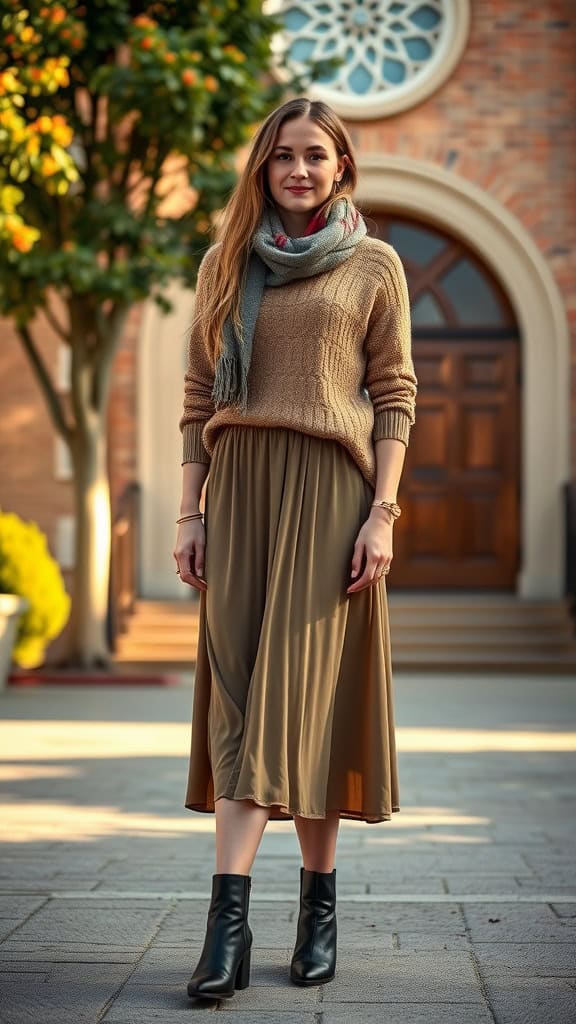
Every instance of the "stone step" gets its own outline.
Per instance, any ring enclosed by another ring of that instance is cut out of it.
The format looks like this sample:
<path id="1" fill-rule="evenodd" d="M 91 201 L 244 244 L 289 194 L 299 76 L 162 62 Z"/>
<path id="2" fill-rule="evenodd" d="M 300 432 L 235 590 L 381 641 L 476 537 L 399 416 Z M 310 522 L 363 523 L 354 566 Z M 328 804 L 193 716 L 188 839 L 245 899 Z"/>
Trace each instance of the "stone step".
<path id="1" fill-rule="evenodd" d="M 391 607 L 403 607 L 416 610 L 430 611 L 445 607 L 447 609 L 476 609 L 482 607 L 495 612 L 520 610 L 528 612 L 545 613 L 566 612 L 566 602 L 561 599 L 522 599 L 515 595 L 497 594 L 490 592 L 425 592 L 412 593 L 389 590 L 388 599 Z M 170 611 L 185 615 L 199 607 L 199 599 L 193 597 L 182 601 L 149 599 L 139 598 L 135 603 L 135 612 L 148 611 L 161 614 Z"/>
<path id="2" fill-rule="evenodd" d="M 474 633 L 484 640 L 493 638 L 497 640 L 508 635 L 513 638 L 531 637 L 535 635 L 543 639 L 570 642 L 576 642 L 576 635 L 571 621 L 523 623 L 519 622 L 505 623 L 501 621 L 496 623 L 473 619 L 462 621 L 447 619 L 429 620 L 414 620 L 404 617 L 400 618 L 391 611 L 390 616 L 391 629 L 396 633 L 431 636 L 435 634 L 449 635 L 455 643 L 460 637 L 465 639 L 469 633 Z M 157 619 L 144 622 L 138 619 L 132 621 L 129 628 L 129 635 L 148 638 L 165 636 L 176 642 L 187 639 L 192 635 L 197 635 L 198 625 L 198 618 L 191 616 L 181 621 L 167 617 L 165 620 Z"/>
<path id="3" fill-rule="evenodd" d="M 393 650 L 397 653 L 404 651 L 427 652 L 444 655 L 453 652 L 465 652 L 471 656 L 483 656 L 486 651 L 502 653 L 524 653 L 524 657 L 547 653 L 571 654 L 576 660 L 576 644 L 561 642 L 528 636 L 513 640 L 505 637 L 498 641 L 493 641 L 487 644 L 485 639 L 470 635 L 456 643 L 449 635 L 443 635 L 432 632 L 429 636 L 407 636 L 397 631 L 392 636 Z M 119 653 L 125 654 L 129 651 L 140 651 L 144 657 L 160 655 L 169 657 L 181 652 L 188 656 L 195 651 L 197 644 L 197 634 L 186 639 L 172 639 L 162 636 L 155 638 L 125 636 L 119 639 L 117 646 Z"/>
<path id="4" fill-rule="evenodd" d="M 403 651 L 393 649 L 392 662 L 394 670 L 414 672 L 440 673 L 446 671 L 472 673 L 480 673 L 488 671 L 492 673 L 547 674 L 553 675 L 564 674 L 576 677 L 576 656 L 555 653 L 542 656 L 527 656 L 522 652 L 478 652 L 472 659 L 469 652 L 464 655 L 459 650 L 446 653 L 437 658 L 428 651 L 417 652 L 410 649 Z M 142 658 L 134 654 L 116 655 L 115 660 L 120 670 L 128 672 L 147 671 L 166 671 L 167 667 L 172 671 L 192 671 L 195 666 L 195 651 L 192 651 L 189 657 L 180 655 L 165 661 L 161 656 Z"/>
<path id="5" fill-rule="evenodd" d="M 552 634 L 544 632 L 512 630 L 508 631 L 504 630 L 490 635 L 488 631 L 461 631 L 455 636 L 453 631 L 433 628 L 415 630 L 410 627 L 396 625 L 392 631 L 392 641 L 396 646 L 404 644 L 419 648 L 481 648 L 487 645 L 498 650 L 516 647 L 520 649 L 540 650 L 571 649 L 576 652 L 576 642 L 571 634 Z M 127 645 L 140 647 L 144 650 L 148 647 L 169 650 L 181 646 L 187 649 L 192 644 L 197 643 L 198 633 L 197 624 L 193 624 L 185 631 L 158 628 L 153 631 L 134 630 L 117 641 L 120 649 Z"/>
<path id="6" fill-rule="evenodd" d="M 393 665 L 403 669 L 440 671 L 444 668 L 464 671 L 485 668 L 490 670 L 576 672 L 576 637 L 574 624 L 565 601 L 527 601 L 518 599 L 515 595 L 486 593 L 430 594 L 389 594 Z M 118 638 L 116 660 L 119 665 L 191 667 L 197 655 L 199 599 L 183 601 L 138 600 L 128 631 Z"/>

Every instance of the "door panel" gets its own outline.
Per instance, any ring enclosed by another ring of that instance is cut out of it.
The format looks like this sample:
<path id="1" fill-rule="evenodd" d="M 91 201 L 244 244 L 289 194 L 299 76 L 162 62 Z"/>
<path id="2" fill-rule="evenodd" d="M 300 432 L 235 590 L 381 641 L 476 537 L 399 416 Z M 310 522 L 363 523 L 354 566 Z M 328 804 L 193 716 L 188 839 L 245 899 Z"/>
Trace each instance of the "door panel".
<path id="1" fill-rule="evenodd" d="M 460 340 L 452 338 L 445 341 L 413 341 L 415 369 L 419 382 L 416 419 L 406 457 L 399 498 L 404 513 L 395 526 L 394 587 L 470 588 L 514 588 L 518 559 L 517 531 L 518 427 L 517 343 L 509 340 Z"/>

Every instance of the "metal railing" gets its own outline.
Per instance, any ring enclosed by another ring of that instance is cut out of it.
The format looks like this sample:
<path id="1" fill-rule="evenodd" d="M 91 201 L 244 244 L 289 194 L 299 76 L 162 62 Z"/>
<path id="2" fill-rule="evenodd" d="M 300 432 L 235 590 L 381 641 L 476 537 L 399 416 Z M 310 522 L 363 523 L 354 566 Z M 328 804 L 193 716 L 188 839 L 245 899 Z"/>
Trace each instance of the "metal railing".
<path id="1" fill-rule="evenodd" d="M 117 636 L 126 631 L 128 621 L 134 610 L 138 589 L 138 570 L 140 485 L 136 482 L 131 482 L 126 487 L 119 500 L 112 524 L 108 626 L 108 640 L 111 650 L 115 650 Z"/>

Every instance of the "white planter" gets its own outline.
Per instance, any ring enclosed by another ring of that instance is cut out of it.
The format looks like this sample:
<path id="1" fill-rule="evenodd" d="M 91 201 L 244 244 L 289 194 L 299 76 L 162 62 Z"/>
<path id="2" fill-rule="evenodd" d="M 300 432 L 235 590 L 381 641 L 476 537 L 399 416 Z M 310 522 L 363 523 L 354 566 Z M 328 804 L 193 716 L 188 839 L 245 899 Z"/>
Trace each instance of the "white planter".
<path id="1" fill-rule="evenodd" d="M 0 594 L 0 691 L 5 687 L 12 660 L 12 652 L 16 635 L 19 617 L 26 610 L 27 602 L 18 596 L 11 594 Z"/>

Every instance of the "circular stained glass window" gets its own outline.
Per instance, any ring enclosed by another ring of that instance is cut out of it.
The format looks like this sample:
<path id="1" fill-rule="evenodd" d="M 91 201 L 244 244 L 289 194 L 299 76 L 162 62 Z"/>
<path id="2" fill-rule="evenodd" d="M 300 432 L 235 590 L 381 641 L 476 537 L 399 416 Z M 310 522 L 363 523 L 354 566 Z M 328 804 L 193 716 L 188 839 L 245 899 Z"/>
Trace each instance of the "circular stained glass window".
<path id="1" fill-rule="evenodd" d="M 275 41 L 276 67 L 304 72 L 314 63 L 335 58 L 339 65 L 327 69 L 309 89 L 309 94 L 329 102 L 342 116 L 359 119 L 378 117 L 396 113 L 420 102 L 434 91 L 448 78 L 461 56 L 467 39 L 470 17 L 469 0 L 269 0 L 265 8 L 285 26 Z"/>

